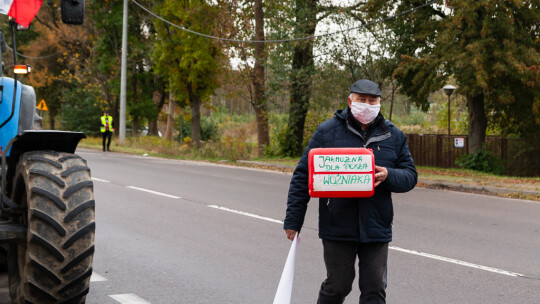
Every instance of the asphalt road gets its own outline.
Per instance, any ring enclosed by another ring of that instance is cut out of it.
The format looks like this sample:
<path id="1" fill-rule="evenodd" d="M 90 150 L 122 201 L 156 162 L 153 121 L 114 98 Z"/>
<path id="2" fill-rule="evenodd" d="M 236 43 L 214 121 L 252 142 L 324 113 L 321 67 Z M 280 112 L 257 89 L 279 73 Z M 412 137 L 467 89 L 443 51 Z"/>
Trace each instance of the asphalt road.
<path id="1" fill-rule="evenodd" d="M 97 233 L 94 270 L 87 304 L 130 303 L 175 304 L 184 303 L 207 304 L 245 303 L 252 304 L 272 302 L 291 243 L 286 239 L 280 222 L 283 218 L 290 174 L 210 164 L 160 159 L 79 149 L 79 154 L 88 160 L 95 186 Z M 540 303 L 540 204 L 536 202 L 438 190 L 416 189 L 408 193 L 394 195 L 395 216 L 394 223 L 394 240 L 391 244 L 387 295 L 389 303 Z M 298 249 L 292 304 L 315 303 L 319 286 L 325 275 L 321 243 L 317 236 L 317 203 L 309 208 Z M 359 303 L 357 285 L 344 303 Z"/>

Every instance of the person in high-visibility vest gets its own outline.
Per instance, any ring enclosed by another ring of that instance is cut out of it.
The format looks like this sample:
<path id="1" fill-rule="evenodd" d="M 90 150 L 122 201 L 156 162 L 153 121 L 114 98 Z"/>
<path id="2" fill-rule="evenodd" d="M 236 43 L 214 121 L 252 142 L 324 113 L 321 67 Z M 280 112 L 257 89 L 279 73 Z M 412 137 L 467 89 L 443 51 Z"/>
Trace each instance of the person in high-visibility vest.
<path id="1" fill-rule="evenodd" d="M 100 120 L 101 121 L 100 130 L 102 134 L 103 139 L 102 143 L 103 149 L 103 151 L 110 151 L 110 144 L 113 131 L 114 133 L 113 117 L 109 115 L 107 111 L 106 110 Z M 107 139 L 107 144 L 106 142 Z"/>

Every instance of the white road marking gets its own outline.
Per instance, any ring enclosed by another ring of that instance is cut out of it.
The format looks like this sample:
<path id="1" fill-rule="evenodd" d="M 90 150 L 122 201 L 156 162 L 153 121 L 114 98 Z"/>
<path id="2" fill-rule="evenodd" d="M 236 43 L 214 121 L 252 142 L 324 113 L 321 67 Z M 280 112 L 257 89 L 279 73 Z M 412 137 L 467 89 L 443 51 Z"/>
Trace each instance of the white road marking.
<path id="1" fill-rule="evenodd" d="M 119 294 L 115 295 L 110 295 L 108 296 L 119 302 L 123 304 L 151 304 L 151 303 L 141 298 L 134 294 Z"/>
<path id="2" fill-rule="evenodd" d="M 241 211 L 230 209 L 228 208 L 215 205 L 208 205 L 208 207 L 209 207 L 230 212 L 247 216 L 263 220 L 277 223 L 282 224 L 283 224 L 283 221 L 278 220 L 253 214 Z"/>
<path id="3" fill-rule="evenodd" d="M 390 249 L 419 256 L 425 257 L 441 261 L 482 270 L 514 277 L 525 277 L 525 275 L 518 273 L 508 271 L 495 268 L 472 263 L 462 261 L 445 257 L 417 251 L 405 249 L 400 247 L 390 246 Z M 278 220 L 253 214 L 228 208 L 215 205 L 207 205 L 209 207 L 243 215 L 276 223 L 283 224 L 283 221 Z"/>
<path id="4" fill-rule="evenodd" d="M 110 181 L 98 178 L 92 177 L 91 179 L 95 181 L 103 182 L 107 183 L 111 182 Z"/>
<path id="5" fill-rule="evenodd" d="M 127 188 L 133 189 L 150 193 L 166 197 L 176 199 L 180 199 L 181 197 L 176 196 L 159 192 L 151 190 L 138 187 L 132 186 L 127 186 Z"/>
<path id="6" fill-rule="evenodd" d="M 465 266 L 482 270 L 515 277 L 524 277 L 524 275 L 517 273 L 503 270 L 486 266 L 471 263 L 449 258 L 444 257 L 436 255 L 425 253 L 413 250 L 404 249 L 399 247 L 390 246 L 390 250 L 391 249 L 402 252 L 420 256 L 442 261 L 464 266 Z"/>
<path id="7" fill-rule="evenodd" d="M 94 272 L 93 272 L 90 279 L 90 282 L 99 282 L 106 281 L 108 280 L 104 277 Z"/>

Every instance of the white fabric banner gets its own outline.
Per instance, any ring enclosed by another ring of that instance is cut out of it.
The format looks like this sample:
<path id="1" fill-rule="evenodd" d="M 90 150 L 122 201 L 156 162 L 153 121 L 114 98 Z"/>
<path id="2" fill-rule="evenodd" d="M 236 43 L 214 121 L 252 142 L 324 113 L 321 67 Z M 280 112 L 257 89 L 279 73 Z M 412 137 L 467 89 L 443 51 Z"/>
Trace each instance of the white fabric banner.
<path id="1" fill-rule="evenodd" d="M 0 14 L 2 14 L 7 15 L 10 9 L 11 5 L 13 1 L 14 0 L 0 0 Z"/>
<path id="2" fill-rule="evenodd" d="M 294 272 L 296 252 L 297 248 L 297 244 L 299 241 L 297 232 L 293 241 L 285 264 L 275 297 L 273 303 L 274 304 L 290 304 L 293 284 Z"/>

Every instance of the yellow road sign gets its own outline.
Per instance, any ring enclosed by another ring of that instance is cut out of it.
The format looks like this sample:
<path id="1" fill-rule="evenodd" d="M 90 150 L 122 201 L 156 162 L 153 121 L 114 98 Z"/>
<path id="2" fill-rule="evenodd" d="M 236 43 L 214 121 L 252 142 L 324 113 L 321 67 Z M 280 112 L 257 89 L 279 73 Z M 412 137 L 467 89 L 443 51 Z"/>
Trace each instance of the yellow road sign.
<path id="1" fill-rule="evenodd" d="M 46 104 L 44 99 L 42 99 L 37 106 L 37 108 L 38 108 L 42 111 L 48 111 L 48 108 Z"/>

